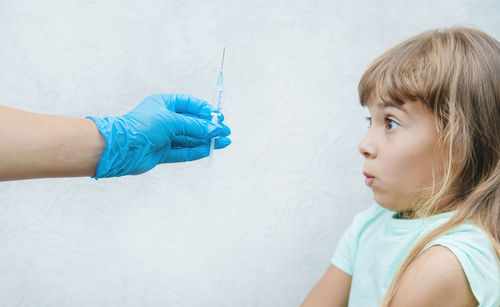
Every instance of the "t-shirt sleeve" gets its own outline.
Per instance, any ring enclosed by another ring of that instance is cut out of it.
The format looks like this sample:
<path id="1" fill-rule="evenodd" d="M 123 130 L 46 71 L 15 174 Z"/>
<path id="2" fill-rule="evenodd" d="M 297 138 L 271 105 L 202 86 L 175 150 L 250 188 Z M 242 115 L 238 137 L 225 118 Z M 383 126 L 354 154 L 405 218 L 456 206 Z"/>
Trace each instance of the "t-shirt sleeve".
<path id="1" fill-rule="evenodd" d="M 353 234 L 354 230 L 354 221 L 344 232 L 336 248 L 331 260 L 331 263 L 346 273 L 352 276 L 353 272 L 353 246 L 355 242 L 355 235 Z"/>
<path id="2" fill-rule="evenodd" d="M 480 306 L 492 306 L 496 307 L 500 305 L 500 260 L 486 234 L 474 226 L 469 227 L 449 233 L 431 242 L 426 248 L 436 245 L 441 245 L 446 247 L 453 252 L 461 264 L 467 278 L 472 291 Z"/>
<path id="3" fill-rule="evenodd" d="M 352 222 L 344 232 L 339 242 L 331 259 L 331 263 L 346 273 L 352 276 L 354 271 L 358 249 L 359 239 L 363 229 L 365 228 L 367 224 L 377 217 L 384 210 L 379 206 L 375 204 L 356 214 Z"/>

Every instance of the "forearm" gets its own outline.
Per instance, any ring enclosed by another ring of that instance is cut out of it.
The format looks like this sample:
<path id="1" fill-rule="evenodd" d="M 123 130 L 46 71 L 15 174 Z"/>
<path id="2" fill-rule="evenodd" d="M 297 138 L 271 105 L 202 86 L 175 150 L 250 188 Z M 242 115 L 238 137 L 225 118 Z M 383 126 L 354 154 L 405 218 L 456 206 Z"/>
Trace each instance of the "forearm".
<path id="1" fill-rule="evenodd" d="M 56 177 L 94 176 L 100 158 L 106 146 L 106 142 L 94 123 L 91 119 L 77 118 L 65 116 L 49 115 L 27 112 L 3 106 L 0 106 L 0 181 L 33 178 Z"/>

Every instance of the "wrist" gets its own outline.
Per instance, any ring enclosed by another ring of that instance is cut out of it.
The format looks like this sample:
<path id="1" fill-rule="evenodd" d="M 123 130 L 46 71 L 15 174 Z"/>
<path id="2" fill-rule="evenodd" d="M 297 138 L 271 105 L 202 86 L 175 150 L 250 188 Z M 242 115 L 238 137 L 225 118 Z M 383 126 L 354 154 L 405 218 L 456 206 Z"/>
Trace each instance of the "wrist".
<path id="1" fill-rule="evenodd" d="M 55 116 L 53 119 L 54 123 L 59 122 L 55 127 L 57 128 L 52 135 L 57 135 L 57 131 L 60 131 L 59 136 L 58 154 L 54 155 L 54 159 L 49 159 L 49 167 L 47 171 L 51 168 L 55 171 L 54 176 L 58 177 L 90 176 L 94 176 L 98 162 L 106 146 L 106 141 L 95 125 L 91 120 L 83 118 L 76 118 Z M 58 166 L 56 167 L 50 166 L 50 162 Z M 58 139 L 56 136 L 54 139 Z"/>
<path id="2" fill-rule="evenodd" d="M 84 123 L 85 134 L 83 139 L 87 141 L 87 148 L 90 162 L 90 172 L 86 175 L 94 177 L 96 174 L 97 168 L 99 161 L 107 146 L 107 142 L 103 134 L 101 133 L 93 120 L 88 118 L 84 118 L 85 124 Z"/>

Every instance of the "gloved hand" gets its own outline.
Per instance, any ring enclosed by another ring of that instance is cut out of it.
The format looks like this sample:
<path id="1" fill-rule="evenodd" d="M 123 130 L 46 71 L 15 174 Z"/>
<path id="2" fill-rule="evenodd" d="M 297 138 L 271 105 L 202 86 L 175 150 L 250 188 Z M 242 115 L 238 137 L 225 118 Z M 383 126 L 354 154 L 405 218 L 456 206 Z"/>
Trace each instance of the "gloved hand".
<path id="1" fill-rule="evenodd" d="M 160 163 L 182 162 L 200 159 L 209 155 L 211 137 L 218 137 L 215 142 L 215 149 L 220 149 L 229 145 L 232 141 L 227 137 L 230 133 L 230 128 L 220 122 L 219 124 L 211 122 L 211 104 L 191 96 L 182 94 L 158 94 L 148 97 L 126 115 L 119 117 L 85 117 L 92 119 L 106 140 L 106 148 L 101 157 L 96 172 L 95 179 L 102 178 L 141 174 L 151 169 Z"/>

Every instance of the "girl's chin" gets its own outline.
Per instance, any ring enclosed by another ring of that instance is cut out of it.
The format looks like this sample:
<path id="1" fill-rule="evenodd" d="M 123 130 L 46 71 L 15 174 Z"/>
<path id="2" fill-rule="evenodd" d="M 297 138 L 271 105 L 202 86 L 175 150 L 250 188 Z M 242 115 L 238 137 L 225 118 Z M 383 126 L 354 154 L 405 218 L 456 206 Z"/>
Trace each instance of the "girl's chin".
<path id="1" fill-rule="evenodd" d="M 392 211 L 404 211 L 408 210 L 401 201 L 397 201 L 393 198 L 390 198 L 375 190 L 374 191 L 374 198 L 377 203 L 378 204 L 382 207 Z"/>

